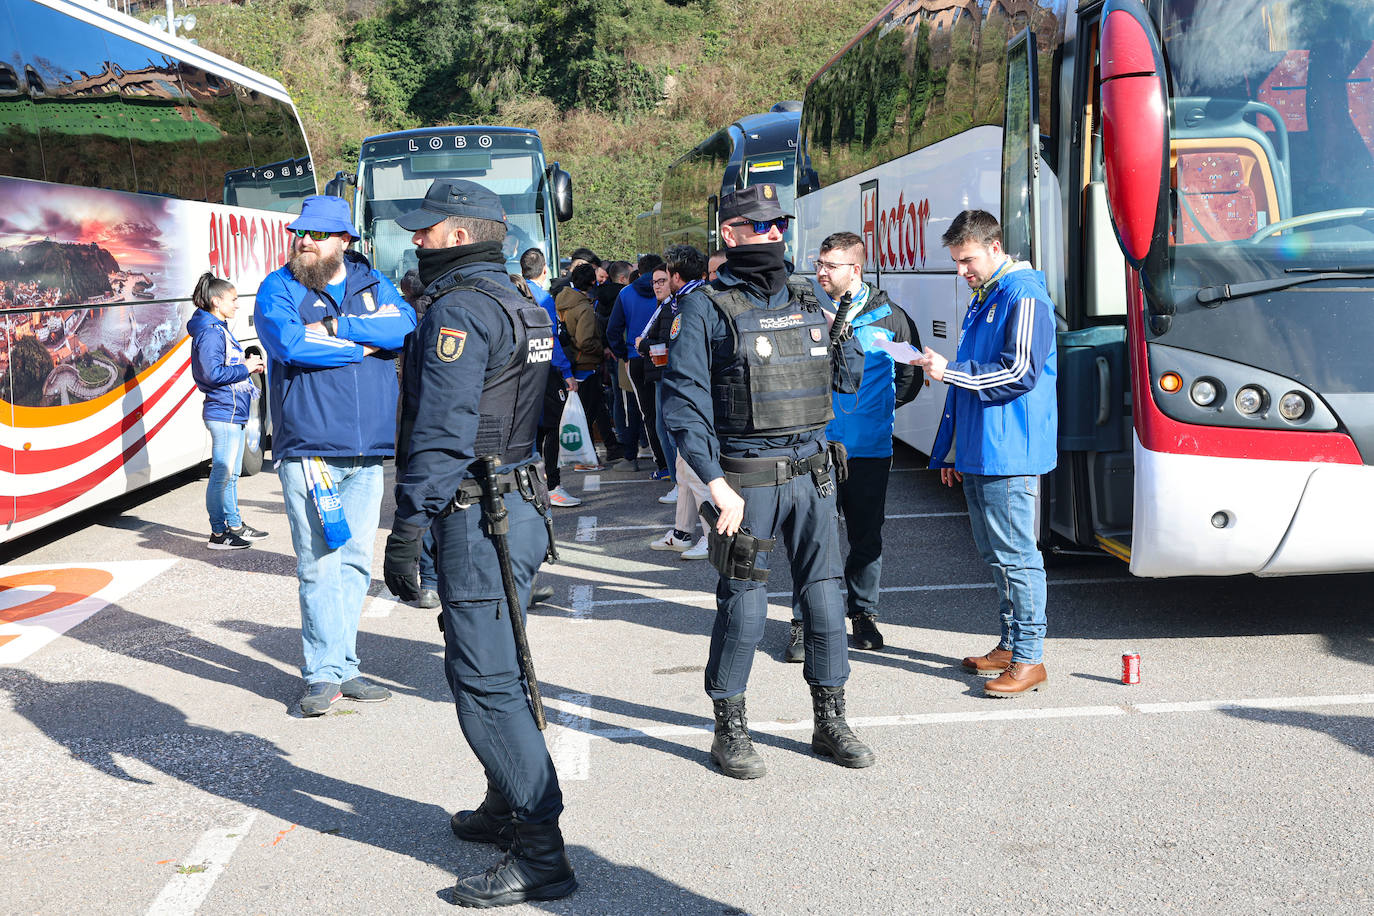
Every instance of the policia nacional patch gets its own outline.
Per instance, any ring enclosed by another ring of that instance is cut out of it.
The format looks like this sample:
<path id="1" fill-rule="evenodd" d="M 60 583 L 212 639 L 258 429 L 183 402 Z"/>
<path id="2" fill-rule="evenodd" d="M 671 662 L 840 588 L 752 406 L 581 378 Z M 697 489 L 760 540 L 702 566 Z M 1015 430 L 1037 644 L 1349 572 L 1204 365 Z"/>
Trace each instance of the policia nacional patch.
<path id="1" fill-rule="evenodd" d="M 440 360 L 447 362 L 456 361 L 462 354 L 465 344 L 467 332 L 462 330 L 441 327 L 436 345 L 436 354 Z"/>

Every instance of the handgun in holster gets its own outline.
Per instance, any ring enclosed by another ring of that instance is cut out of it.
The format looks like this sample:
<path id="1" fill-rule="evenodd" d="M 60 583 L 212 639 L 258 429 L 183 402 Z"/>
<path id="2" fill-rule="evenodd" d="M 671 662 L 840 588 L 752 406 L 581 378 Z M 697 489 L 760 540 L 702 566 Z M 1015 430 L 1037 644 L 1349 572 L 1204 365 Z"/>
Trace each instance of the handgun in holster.
<path id="1" fill-rule="evenodd" d="M 744 527 L 739 528 L 734 535 L 723 535 L 717 532 L 716 527 L 719 521 L 719 511 L 713 503 L 703 502 L 698 509 L 708 525 L 708 559 L 720 574 L 733 580 L 767 582 L 768 570 L 755 567 L 758 553 L 773 550 L 776 539 L 755 537 Z"/>

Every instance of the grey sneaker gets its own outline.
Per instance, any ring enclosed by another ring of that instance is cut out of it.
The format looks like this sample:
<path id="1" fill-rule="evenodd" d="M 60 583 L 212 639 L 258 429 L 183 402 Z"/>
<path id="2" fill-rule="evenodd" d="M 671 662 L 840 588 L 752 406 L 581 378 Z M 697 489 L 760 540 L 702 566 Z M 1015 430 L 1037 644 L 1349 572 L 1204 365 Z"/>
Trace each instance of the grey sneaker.
<path id="1" fill-rule="evenodd" d="M 391 691 L 385 687 L 375 684 L 360 676 L 344 682 L 340 688 L 342 696 L 358 702 L 381 702 L 391 698 Z"/>
<path id="2" fill-rule="evenodd" d="M 260 540 L 268 537 L 268 532 L 253 527 L 244 522 L 236 529 L 233 528 L 227 529 L 230 533 L 234 534 L 243 539 L 250 541 Z"/>
<path id="3" fill-rule="evenodd" d="M 331 682 L 316 682 L 308 685 L 307 691 L 300 701 L 300 710 L 303 716 L 308 717 L 323 716 L 342 695 L 339 684 Z"/>

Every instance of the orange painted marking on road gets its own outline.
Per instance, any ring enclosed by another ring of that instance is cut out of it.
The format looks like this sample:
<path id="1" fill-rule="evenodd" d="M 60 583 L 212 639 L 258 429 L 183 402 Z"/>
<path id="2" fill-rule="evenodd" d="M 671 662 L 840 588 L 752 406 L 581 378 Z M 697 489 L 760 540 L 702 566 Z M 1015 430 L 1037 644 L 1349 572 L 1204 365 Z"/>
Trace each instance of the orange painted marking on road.
<path id="1" fill-rule="evenodd" d="M 114 575 L 104 570 L 74 567 L 60 569 L 32 571 L 0 577 L 0 595 L 11 589 L 38 586 L 53 586 L 53 591 L 18 605 L 0 610 L 0 623 L 17 622 L 62 608 L 91 597 L 114 580 Z M 0 640 L 1 645 L 15 637 L 10 637 Z"/>
<path id="2" fill-rule="evenodd" d="M 295 830 L 298 825 L 292 824 L 291 826 L 283 830 L 279 831 L 275 839 L 271 842 L 270 846 L 275 846 L 290 832 Z"/>

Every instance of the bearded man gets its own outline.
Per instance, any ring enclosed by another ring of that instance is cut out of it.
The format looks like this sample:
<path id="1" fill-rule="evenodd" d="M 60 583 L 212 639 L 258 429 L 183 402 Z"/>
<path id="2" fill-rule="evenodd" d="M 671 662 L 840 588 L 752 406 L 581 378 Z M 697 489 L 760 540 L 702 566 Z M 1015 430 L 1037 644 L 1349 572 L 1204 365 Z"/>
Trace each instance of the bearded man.
<path id="1" fill-rule="evenodd" d="M 339 698 L 378 703 L 390 697 L 390 690 L 361 677 L 355 639 L 362 607 L 371 579 L 372 558 L 383 486 L 383 459 L 394 454 L 398 389 L 394 360 L 407 335 L 416 327 L 415 312 L 392 284 L 349 246 L 356 238 L 347 201 L 331 195 L 305 198 L 299 217 L 286 228 L 294 233 L 289 262 L 263 279 L 256 296 L 255 324 L 268 358 L 268 383 L 273 424 L 272 455 L 281 485 L 297 563 L 306 689 L 299 710 L 306 717 L 324 715 Z"/>

